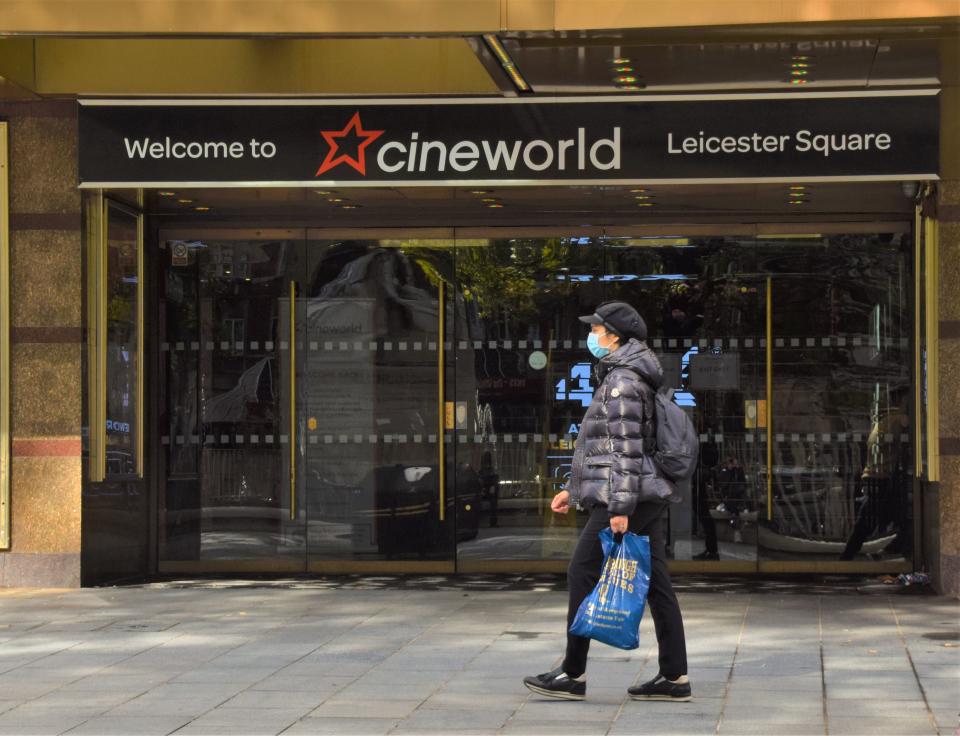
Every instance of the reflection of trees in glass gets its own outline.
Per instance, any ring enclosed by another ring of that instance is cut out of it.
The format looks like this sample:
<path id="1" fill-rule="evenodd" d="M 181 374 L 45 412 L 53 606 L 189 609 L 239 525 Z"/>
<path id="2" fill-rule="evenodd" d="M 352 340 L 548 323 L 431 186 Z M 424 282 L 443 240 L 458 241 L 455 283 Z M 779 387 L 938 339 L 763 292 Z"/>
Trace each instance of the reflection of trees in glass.
<path id="1" fill-rule="evenodd" d="M 515 320 L 541 320 L 544 302 L 569 297 L 573 294 L 574 282 L 556 279 L 561 274 L 595 274 L 598 253 L 595 245 L 580 245 L 567 238 L 544 239 L 491 240 L 487 246 L 461 247 L 457 248 L 457 274 L 461 292 L 467 301 L 474 302 L 480 317 L 487 318 L 500 314 L 507 314 Z"/>

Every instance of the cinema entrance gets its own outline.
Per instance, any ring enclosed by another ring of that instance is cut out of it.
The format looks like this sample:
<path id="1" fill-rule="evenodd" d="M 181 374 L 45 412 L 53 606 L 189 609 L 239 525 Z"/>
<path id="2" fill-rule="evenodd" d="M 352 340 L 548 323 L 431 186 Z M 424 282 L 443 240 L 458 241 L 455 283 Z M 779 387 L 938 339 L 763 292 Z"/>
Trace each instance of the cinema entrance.
<path id="1" fill-rule="evenodd" d="M 142 252 L 142 380 L 127 369 L 120 387 L 143 380 L 143 476 L 153 513 L 158 573 L 345 573 L 562 572 L 577 536 L 577 518 L 551 515 L 548 502 L 565 483 L 582 415 L 595 387 L 580 316 L 607 299 L 626 299 L 643 314 L 666 378 L 701 434 L 700 464 L 690 494 L 669 513 L 669 547 L 673 569 L 724 572 L 900 572 L 914 569 L 918 517 L 913 483 L 923 456 L 922 336 L 925 242 L 934 234 L 923 206 L 936 174 L 921 170 L 898 173 L 803 175 L 766 180 L 497 181 L 490 176 L 464 183 L 419 180 L 422 148 L 397 183 L 367 181 L 374 167 L 410 161 L 411 135 L 378 142 L 361 110 L 349 161 L 336 163 L 339 137 L 322 147 L 313 168 L 347 169 L 346 180 L 230 185 L 168 174 L 126 157 L 111 179 L 90 180 L 88 200 L 121 206 L 139 225 L 114 238 L 106 219 L 108 254 L 133 246 Z M 546 148 L 516 146 L 504 135 L 504 145 L 476 137 L 476 164 L 487 166 L 485 150 L 517 151 L 515 167 L 546 162 Z M 628 133 L 606 135 L 585 165 L 626 164 Z M 473 149 L 456 141 L 424 157 L 425 166 L 469 164 Z M 103 440 L 118 458 L 125 449 L 112 423 Z M 134 442 L 121 469 L 137 468 Z M 549 175 L 561 176 L 555 153 Z M 125 315 L 113 305 L 108 321 Z"/>

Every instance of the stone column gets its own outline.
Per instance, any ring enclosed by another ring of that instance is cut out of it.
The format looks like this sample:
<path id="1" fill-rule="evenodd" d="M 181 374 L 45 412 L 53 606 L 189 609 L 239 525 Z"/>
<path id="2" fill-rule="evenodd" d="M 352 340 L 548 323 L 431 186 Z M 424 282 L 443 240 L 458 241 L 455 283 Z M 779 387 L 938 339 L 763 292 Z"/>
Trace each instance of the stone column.
<path id="1" fill-rule="evenodd" d="M 931 527 L 926 536 L 936 538 L 929 551 L 937 589 L 942 593 L 960 597 L 960 296 L 960 186 L 960 179 L 942 181 L 939 190 L 937 216 L 939 223 L 939 282 L 940 436 L 940 482 L 936 502 L 925 505 L 926 522 Z"/>
<path id="2" fill-rule="evenodd" d="M 11 405 L 12 453 L 11 484 L 11 550 L 0 552 L 0 586 L 76 587 L 80 584 L 80 522 L 82 467 L 81 459 L 83 267 L 80 196 L 77 186 L 77 106 L 75 101 L 0 102 L 0 118 L 9 122 L 10 146 L 11 339 Z"/>
<path id="3" fill-rule="evenodd" d="M 937 589 L 943 594 L 960 596 L 960 39 L 952 38 L 941 42 L 940 66 L 943 83 L 941 98 L 941 181 L 938 188 L 937 216 L 939 227 L 939 346 L 940 372 L 939 376 L 940 448 L 941 457 L 939 489 L 931 489 L 932 498 L 924 504 L 926 553 Z"/>

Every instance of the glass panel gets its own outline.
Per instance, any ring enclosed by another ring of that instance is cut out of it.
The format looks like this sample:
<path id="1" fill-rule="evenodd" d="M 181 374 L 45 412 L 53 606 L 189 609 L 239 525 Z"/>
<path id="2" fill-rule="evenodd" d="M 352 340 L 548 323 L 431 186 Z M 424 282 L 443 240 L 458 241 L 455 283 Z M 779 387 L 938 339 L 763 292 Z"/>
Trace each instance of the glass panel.
<path id="1" fill-rule="evenodd" d="M 161 349 L 161 439 L 166 468 L 166 487 L 161 506 L 161 560 L 276 559 L 302 566 L 305 560 L 305 539 L 302 516 L 290 520 L 290 443 L 298 440 L 290 435 L 290 284 L 302 271 L 303 231 L 282 231 L 271 237 L 250 233 L 165 239 L 160 247 L 164 265 L 160 311 Z"/>
<path id="2" fill-rule="evenodd" d="M 455 337 L 457 354 L 456 423 L 458 467 L 475 469 L 480 481 L 480 509 L 476 533 L 461 533 L 457 556 L 462 568 L 484 561 L 568 560 L 576 540 L 578 514 L 562 516 L 550 512 L 549 503 L 568 478 L 578 426 L 593 393 L 592 360 L 585 347 L 586 327 L 576 319 L 604 299 L 604 248 L 593 238 L 552 237 L 458 241 L 456 252 L 458 299 L 467 320 Z"/>
<path id="3" fill-rule="evenodd" d="M 607 298 L 627 301 L 645 316 L 649 334 L 648 343 L 660 357 L 666 385 L 676 389 L 675 400 L 689 412 L 702 440 L 698 469 L 682 502 L 670 506 L 668 548 L 674 559 L 755 561 L 759 500 L 765 493 L 763 432 L 764 394 L 763 336 L 765 295 L 762 281 L 756 277 L 754 248 L 751 238 L 725 237 L 620 237 L 607 239 L 610 281 Z"/>
<path id="4" fill-rule="evenodd" d="M 106 285 L 107 295 L 106 398 L 106 474 L 111 475 L 131 475 L 136 473 L 137 377 L 139 368 L 137 364 L 138 332 L 138 284 L 137 217 L 108 203 L 107 208 L 107 262 Z"/>
<path id="5" fill-rule="evenodd" d="M 441 286 L 449 294 L 453 275 L 452 242 L 346 239 L 309 241 L 308 278 L 304 289 L 306 358 L 302 392 L 306 421 L 305 485 L 308 511 L 310 561 L 321 567 L 326 560 L 451 560 L 454 531 L 468 535 L 476 512 L 477 472 L 454 463 L 454 452 L 446 451 L 446 505 L 441 515 L 440 442 L 454 439 L 439 435 L 439 353 L 441 346 L 440 321 Z M 443 299 L 447 335 L 463 327 L 463 313 L 452 300 Z"/>
<path id="6" fill-rule="evenodd" d="M 660 237 L 502 239 L 457 244 L 457 277 L 468 316 L 469 333 L 458 339 L 458 382 L 470 365 L 474 379 L 470 392 L 458 384 L 458 399 L 467 406 L 467 426 L 457 444 L 458 455 L 480 470 L 482 508 L 478 537 L 458 547 L 459 562 L 568 558 L 577 535 L 577 515 L 559 516 L 549 512 L 549 499 L 565 483 L 580 422 L 593 393 L 592 360 L 585 347 L 586 328 L 576 317 L 591 312 L 602 300 L 619 299 L 633 304 L 648 322 L 649 343 L 663 363 L 666 384 L 678 389 L 678 401 L 690 411 L 704 442 L 700 468 L 683 502 L 670 508 L 670 553 L 676 558 L 705 557 L 755 561 L 757 495 L 765 484 L 757 412 L 763 410 L 763 368 L 760 341 L 764 326 L 762 282 L 755 276 L 753 243 L 748 239 Z"/>
<path id="7" fill-rule="evenodd" d="M 912 244 L 909 233 L 816 236 L 757 241 L 761 269 L 773 275 L 774 500 L 771 520 L 760 527 L 760 551 L 765 560 L 908 559 L 912 554 L 912 452 L 910 433 L 912 404 L 911 363 L 912 304 L 910 295 Z"/>

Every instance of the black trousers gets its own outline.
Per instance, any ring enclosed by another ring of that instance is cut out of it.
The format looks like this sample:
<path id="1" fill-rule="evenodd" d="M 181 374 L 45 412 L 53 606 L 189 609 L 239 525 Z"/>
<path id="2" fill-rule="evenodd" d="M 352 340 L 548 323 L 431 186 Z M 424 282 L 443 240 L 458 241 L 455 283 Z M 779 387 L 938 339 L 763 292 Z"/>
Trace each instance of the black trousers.
<path id="1" fill-rule="evenodd" d="M 637 534 L 650 536 L 651 550 L 651 577 L 647 606 L 653 617 L 658 644 L 660 673 L 671 680 L 687 673 L 686 648 L 682 617 L 666 565 L 665 538 L 664 528 L 666 503 L 650 502 L 639 504 L 629 520 L 629 530 Z M 570 677 L 578 677 L 586 671 L 590 639 L 569 634 L 569 629 L 582 601 L 590 594 L 598 582 L 602 568 L 603 552 L 599 537 L 600 530 L 610 525 L 607 507 L 599 506 L 593 509 L 580 536 L 568 569 L 569 600 L 567 646 L 563 669 Z"/>

